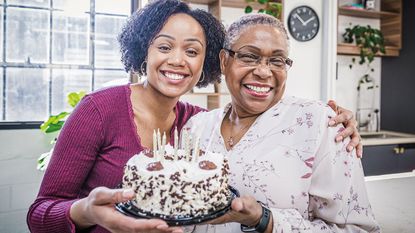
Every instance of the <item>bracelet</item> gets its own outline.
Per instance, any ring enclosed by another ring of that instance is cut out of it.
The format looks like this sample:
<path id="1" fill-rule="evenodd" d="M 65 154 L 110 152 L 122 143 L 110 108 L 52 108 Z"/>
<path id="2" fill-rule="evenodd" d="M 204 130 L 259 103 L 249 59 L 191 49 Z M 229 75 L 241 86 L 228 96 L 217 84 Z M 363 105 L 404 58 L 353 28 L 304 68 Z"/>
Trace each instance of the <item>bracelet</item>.
<path id="1" fill-rule="evenodd" d="M 263 233 L 265 232 L 267 228 L 270 221 L 271 213 L 267 206 L 263 203 L 259 201 L 256 201 L 261 205 L 262 209 L 262 214 L 259 223 L 255 226 L 250 227 L 245 225 L 241 224 L 241 231 L 244 232 Z"/>

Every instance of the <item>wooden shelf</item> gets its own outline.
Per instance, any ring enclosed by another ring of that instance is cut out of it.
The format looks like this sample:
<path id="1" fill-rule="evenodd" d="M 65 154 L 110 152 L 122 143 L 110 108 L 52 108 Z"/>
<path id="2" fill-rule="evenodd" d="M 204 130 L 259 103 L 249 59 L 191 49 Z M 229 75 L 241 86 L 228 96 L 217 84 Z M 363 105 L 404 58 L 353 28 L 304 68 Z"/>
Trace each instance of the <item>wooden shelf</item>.
<path id="1" fill-rule="evenodd" d="M 342 55 L 359 55 L 360 53 L 360 48 L 353 44 L 350 44 L 342 43 L 337 45 L 337 54 Z M 397 47 L 391 46 L 385 46 L 386 53 L 384 54 L 379 54 L 376 56 L 388 56 L 392 57 L 395 56 L 399 56 L 399 50 L 401 50 Z"/>
<path id="2" fill-rule="evenodd" d="M 363 9 L 355 9 L 343 6 L 338 7 L 338 15 L 348 16 L 361 18 L 376 19 L 380 20 L 380 30 L 383 34 L 386 53 L 378 56 L 398 56 L 401 48 L 402 43 L 401 39 L 402 31 L 402 0 L 379 0 L 378 2 L 380 5 L 380 11 L 369 10 Z M 342 43 L 337 45 L 337 54 L 344 55 L 360 55 L 360 50 L 355 44 L 350 44 Z"/>
<path id="3" fill-rule="evenodd" d="M 345 7 L 339 7 L 338 11 L 339 15 L 350 16 L 363 18 L 382 19 L 394 17 L 399 17 L 400 15 L 401 14 L 393 12 L 385 11 L 376 11 L 361 9 L 352 9 Z"/>

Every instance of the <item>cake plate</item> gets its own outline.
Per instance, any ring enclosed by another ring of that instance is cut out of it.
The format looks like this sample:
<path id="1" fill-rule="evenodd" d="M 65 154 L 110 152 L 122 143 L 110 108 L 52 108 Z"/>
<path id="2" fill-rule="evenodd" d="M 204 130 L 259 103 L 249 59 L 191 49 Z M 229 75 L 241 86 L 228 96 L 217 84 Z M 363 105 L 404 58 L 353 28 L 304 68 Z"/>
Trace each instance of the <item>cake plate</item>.
<path id="1" fill-rule="evenodd" d="M 230 210 L 232 201 L 237 197 L 239 197 L 239 193 L 236 189 L 231 186 L 229 186 L 231 193 L 228 203 L 221 208 L 205 215 L 195 216 L 196 217 L 190 216 L 169 216 L 161 214 L 152 213 L 147 211 L 144 211 L 135 206 L 133 202 L 129 201 L 121 203 L 116 204 L 115 207 L 118 211 L 128 216 L 138 218 L 145 218 L 147 219 L 156 218 L 164 220 L 168 225 L 173 226 L 181 226 L 199 224 L 219 217 L 223 215 Z"/>

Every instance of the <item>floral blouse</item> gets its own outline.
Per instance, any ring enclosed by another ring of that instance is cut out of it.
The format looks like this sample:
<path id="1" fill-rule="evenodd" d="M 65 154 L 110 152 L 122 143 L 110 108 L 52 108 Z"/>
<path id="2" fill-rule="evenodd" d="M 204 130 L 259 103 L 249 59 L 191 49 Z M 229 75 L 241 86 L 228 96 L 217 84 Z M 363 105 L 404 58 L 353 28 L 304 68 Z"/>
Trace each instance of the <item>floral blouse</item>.
<path id="1" fill-rule="evenodd" d="M 238 189 L 241 195 L 251 195 L 268 205 L 272 211 L 274 224 L 273 233 L 307 232 L 380 232 L 379 226 L 375 220 L 367 195 L 361 161 L 356 157 L 354 152 L 347 152 L 346 148 L 349 138 L 336 144 L 335 137 L 342 127 L 328 127 L 328 119 L 336 114 L 327 105 L 317 101 L 311 101 L 287 96 L 256 119 L 254 123 L 232 150 L 227 151 L 220 130 L 223 118 L 230 109 L 230 104 L 224 109 L 219 109 L 209 112 L 200 113 L 190 119 L 185 126 L 195 135 L 200 135 L 201 149 L 222 153 L 228 157 L 231 172 L 229 184 Z M 219 225 L 199 225 L 192 232 L 240 232 L 240 224 L 234 223 Z"/>

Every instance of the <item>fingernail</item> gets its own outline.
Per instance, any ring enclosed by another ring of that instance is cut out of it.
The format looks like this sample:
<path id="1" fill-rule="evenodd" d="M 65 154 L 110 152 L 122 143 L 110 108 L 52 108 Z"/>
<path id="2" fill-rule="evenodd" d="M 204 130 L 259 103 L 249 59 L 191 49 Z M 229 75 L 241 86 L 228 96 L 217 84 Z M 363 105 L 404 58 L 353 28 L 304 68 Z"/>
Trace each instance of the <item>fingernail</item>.
<path id="1" fill-rule="evenodd" d="M 357 154 L 359 158 L 362 158 L 362 152 L 360 151 L 358 151 Z"/>
<path id="2" fill-rule="evenodd" d="M 348 146 L 347 149 L 348 153 L 349 152 L 353 150 L 353 147 L 352 146 Z"/>
<path id="3" fill-rule="evenodd" d="M 162 224 L 155 227 L 158 229 L 164 229 L 168 228 L 168 225 L 166 224 Z"/>
<path id="4" fill-rule="evenodd" d="M 330 120 L 329 122 L 329 126 L 334 126 L 335 125 L 335 121 L 334 120 Z"/>
<path id="5" fill-rule="evenodd" d="M 337 141 L 335 142 L 339 142 L 343 140 L 343 137 L 341 136 L 337 136 L 335 140 Z"/>
<path id="6" fill-rule="evenodd" d="M 126 189 L 124 190 L 123 191 L 122 196 L 125 198 L 132 198 L 130 197 L 134 196 L 134 191 L 131 189 Z"/>

